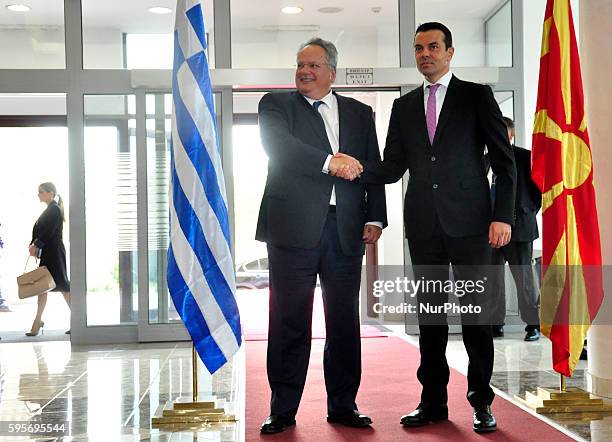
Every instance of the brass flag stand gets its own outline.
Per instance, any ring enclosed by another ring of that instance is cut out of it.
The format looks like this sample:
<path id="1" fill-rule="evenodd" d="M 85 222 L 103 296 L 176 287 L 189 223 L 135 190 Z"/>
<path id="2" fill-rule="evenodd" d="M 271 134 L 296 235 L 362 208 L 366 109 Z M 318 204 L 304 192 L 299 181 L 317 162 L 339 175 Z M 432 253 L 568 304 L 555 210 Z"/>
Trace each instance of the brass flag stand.
<path id="1" fill-rule="evenodd" d="M 193 391 L 192 397 L 180 397 L 173 402 L 169 401 L 158 407 L 152 419 L 152 428 L 170 428 L 174 430 L 193 430 L 210 426 L 214 424 L 237 422 L 235 415 L 228 415 L 223 408 L 216 408 L 215 400 L 202 402 L 198 401 L 198 368 L 197 363 L 198 357 L 194 344 L 192 347 L 192 369 Z"/>
<path id="2" fill-rule="evenodd" d="M 581 389 L 574 387 L 567 387 L 565 377 L 560 374 L 560 385 L 559 389 L 553 388 L 538 387 L 536 392 L 527 391 L 524 397 L 516 395 L 515 399 L 533 410 L 539 414 L 570 413 L 581 413 L 586 412 L 607 413 L 612 412 L 612 404 L 608 404 L 604 403 L 603 399 L 594 397 L 589 393 Z"/>

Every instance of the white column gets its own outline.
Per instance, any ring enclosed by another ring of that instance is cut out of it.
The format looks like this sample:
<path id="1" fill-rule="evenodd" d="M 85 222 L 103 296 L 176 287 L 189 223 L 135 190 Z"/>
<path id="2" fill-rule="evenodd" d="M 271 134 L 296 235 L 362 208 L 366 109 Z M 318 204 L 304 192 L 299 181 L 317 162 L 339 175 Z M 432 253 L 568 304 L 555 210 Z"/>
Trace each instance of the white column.
<path id="1" fill-rule="evenodd" d="M 596 321 L 599 325 L 592 326 L 588 340 L 588 378 L 589 391 L 600 396 L 612 397 L 612 310 L 612 274 L 608 268 L 612 263 L 612 166 L 612 131 L 610 105 L 612 98 L 612 90 L 610 82 L 612 75 L 612 49 L 607 31 L 612 20 L 612 2 L 608 0 L 582 0 L 580 4 L 580 15 L 581 61 L 586 104 L 586 109 L 592 152 L 594 159 L 594 173 L 604 269 L 604 288 L 606 296 Z"/>

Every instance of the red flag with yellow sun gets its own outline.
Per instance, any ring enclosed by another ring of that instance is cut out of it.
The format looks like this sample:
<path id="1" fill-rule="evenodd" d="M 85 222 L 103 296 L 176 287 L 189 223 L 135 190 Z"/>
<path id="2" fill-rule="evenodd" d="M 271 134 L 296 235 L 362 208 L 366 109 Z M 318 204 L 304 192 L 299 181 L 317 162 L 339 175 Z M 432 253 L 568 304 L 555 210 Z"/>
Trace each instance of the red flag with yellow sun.
<path id="1" fill-rule="evenodd" d="M 537 105 L 533 136 L 532 165 L 532 178 L 542 192 L 543 234 L 543 275 L 541 301 L 541 332 L 552 340 L 553 366 L 556 371 L 566 376 L 571 376 L 579 358 L 587 332 L 603 300 L 601 248 L 593 180 L 593 167 L 585 114 L 580 63 L 570 4 L 570 0 L 547 0 L 542 43 Z"/>

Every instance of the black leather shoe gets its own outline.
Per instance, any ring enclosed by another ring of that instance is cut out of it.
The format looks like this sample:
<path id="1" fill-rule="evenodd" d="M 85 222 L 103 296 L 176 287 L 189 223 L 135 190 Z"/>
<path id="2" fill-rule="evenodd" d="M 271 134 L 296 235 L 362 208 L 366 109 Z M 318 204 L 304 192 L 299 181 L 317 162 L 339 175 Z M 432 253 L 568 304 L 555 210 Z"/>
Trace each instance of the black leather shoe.
<path id="1" fill-rule="evenodd" d="M 535 329 L 529 329 L 531 330 L 527 330 L 524 340 L 525 341 L 530 342 L 539 340 L 540 336 L 540 334 L 539 330 Z"/>
<path id="2" fill-rule="evenodd" d="M 296 424 L 295 417 L 285 417 L 277 415 L 270 415 L 264 422 L 259 430 L 263 434 L 272 434 L 281 432 L 292 426 Z"/>
<path id="3" fill-rule="evenodd" d="M 504 337 L 504 332 L 503 325 L 492 325 L 492 334 L 494 338 Z"/>
<path id="4" fill-rule="evenodd" d="M 473 424 L 473 428 L 476 433 L 483 433 L 496 431 L 497 427 L 495 418 L 492 414 L 490 406 L 485 406 L 481 407 L 474 407 Z"/>
<path id="5" fill-rule="evenodd" d="M 349 412 L 343 413 L 330 413 L 327 417 L 327 422 L 340 424 L 351 427 L 360 428 L 371 426 L 372 422 L 371 418 L 364 414 L 360 414 L 358 410 L 354 410 Z"/>
<path id="6" fill-rule="evenodd" d="M 425 425 L 436 421 L 447 420 L 448 418 L 448 409 L 446 405 L 435 405 L 437 406 L 419 404 L 415 411 L 402 417 L 400 423 L 406 427 L 416 427 Z"/>

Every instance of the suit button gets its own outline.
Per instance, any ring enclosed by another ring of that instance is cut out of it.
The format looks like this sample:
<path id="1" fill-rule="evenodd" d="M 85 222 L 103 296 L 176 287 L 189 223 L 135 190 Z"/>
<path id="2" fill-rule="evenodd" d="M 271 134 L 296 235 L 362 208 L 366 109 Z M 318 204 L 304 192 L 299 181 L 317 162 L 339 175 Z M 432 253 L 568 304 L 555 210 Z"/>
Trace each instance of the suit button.
<path id="1" fill-rule="evenodd" d="M 432 156 L 431 159 L 432 162 L 435 162 L 436 161 L 436 157 L 434 156 Z"/>
<path id="2" fill-rule="evenodd" d="M 432 188 L 433 186 L 433 189 L 437 189 L 438 188 L 438 184 L 433 184 Z"/>

